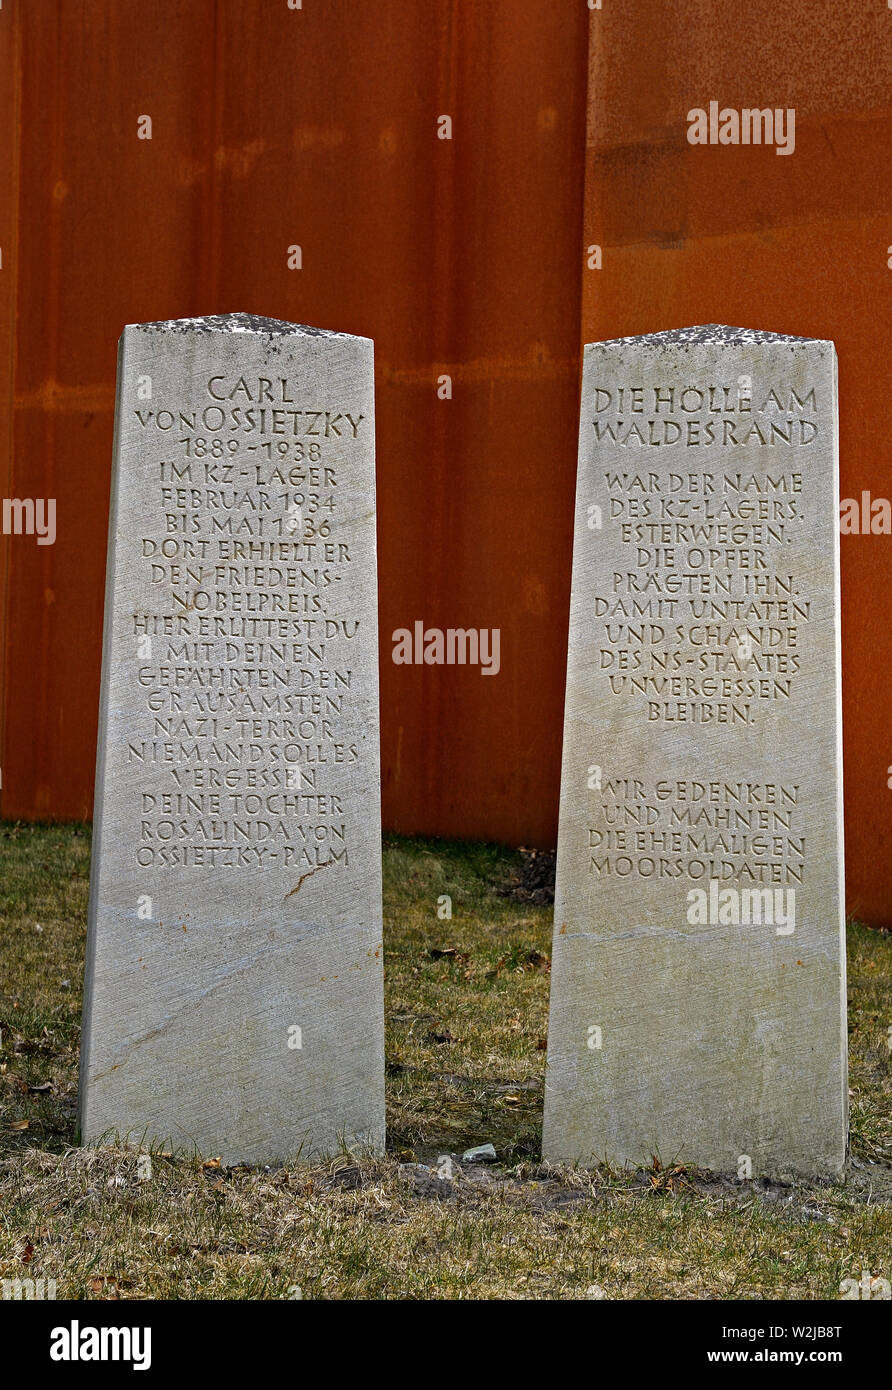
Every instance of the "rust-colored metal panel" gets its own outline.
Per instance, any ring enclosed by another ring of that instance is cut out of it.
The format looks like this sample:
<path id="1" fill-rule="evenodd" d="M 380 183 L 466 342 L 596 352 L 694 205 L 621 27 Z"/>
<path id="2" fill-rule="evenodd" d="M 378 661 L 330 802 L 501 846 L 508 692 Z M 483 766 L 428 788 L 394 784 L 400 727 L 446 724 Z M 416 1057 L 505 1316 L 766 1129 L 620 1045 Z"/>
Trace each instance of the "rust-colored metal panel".
<path id="1" fill-rule="evenodd" d="M 594 12 L 591 34 L 585 240 L 603 247 L 603 268 L 584 277 L 583 334 L 584 341 L 714 321 L 834 339 L 839 352 L 841 496 L 890 497 L 887 414 L 891 372 L 885 346 L 892 336 L 892 219 L 892 110 L 892 14 L 884 0 L 773 0 L 703 0 L 680 7 L 654 0 Z M 844 726 L 847 879 L 850 910 L 875 923 L 892 924 L 892 789 L 892 705 L 886 673 L 892 666 L 892 537 L 863 534 L 842 539 Z M 795 151 L 779 157 L 772 146 L 691 146 L 687 141 L 687 112 L 714 100 L 727 107 L 795 108 Z"/>
<path id="2" fill-rule="evenodd" d="M 9 138 L 0 139 L 0 290 L 0 499 L 12 498 L 13 420 L 12 402 L 16 352 L 15 329 L 17 246 L 17 223 L 20 84 L 21 62 L 19 12 L 8 7 L 0 11 L 0 128 Z M 12 543 L 0 525 L 0 735 L 3 729 L 9 659 L 8 646 L 9 625 L 4 621 L 8 600 L 8 576 Z M 2 740 L 0 736 L 0 797 L 5 773 Z"/>
<path id="3" fill-rule="evenodd" d="M 85 817 L 91 810 L 95 750 L 116 344 L 123 322 L 166 312 L 166 305 L 195 302 L 203 258 L 199 229 L 206 191 L 182 188 L 180 164 L 205 136 L 204 102 L 197 99 L 212 69 L 213 46 L 206 45 L 214 4 L 170 4 L 169 23 L 160 23 L 157 8 L 130 1 L 84 5 L 73 0 L 38 1 L 20 9 L 21 63 L 16 350 L 12 483 L 16 496 L 57 500 L 57 540 L 49 547 L 20 536 L 9 542 L 3 809 L 5 815 L 50 818 Z M 153 141 L 137 140 L 137 118 L 147 112 L 154 118 Z"/>
<path id="4" fill-rule="evenodd" d="M 372 7 L 355 0 L 305 0 L 301 10 L 249 1 L 29 0 L 22 12 L 22 112 L 14 478 L 24 495 L 58 498 L 58 539 L 51 549 L 15 543 L 6 611 L 8 699 L 5 719 L 3 813 L 12 816 L 74 817 L 89 813 L 92 794 L 116 339 L 126 321 L 243 309 L 366 334 L 377 344 L 384 823 L 401 830 L 548 844 L 556 827 L 576 432 L 588 9 L 546 0 L 393 0 Z M 390 632 L 420 619 L 428 625 L 502 629 L 501 672 L 486 678 L 476 668 L 396 667 L 390 659 Z M 152 117 L 152 140 L 136 139 L 140 115 Z M 453 118 L 453 139 L 437 139 L 440 115 Z M 453 399 L 438 399 L 438 377 L 453 379 Z M 288 269 L 288 248 L 301 246 L 302 269 Z"/>

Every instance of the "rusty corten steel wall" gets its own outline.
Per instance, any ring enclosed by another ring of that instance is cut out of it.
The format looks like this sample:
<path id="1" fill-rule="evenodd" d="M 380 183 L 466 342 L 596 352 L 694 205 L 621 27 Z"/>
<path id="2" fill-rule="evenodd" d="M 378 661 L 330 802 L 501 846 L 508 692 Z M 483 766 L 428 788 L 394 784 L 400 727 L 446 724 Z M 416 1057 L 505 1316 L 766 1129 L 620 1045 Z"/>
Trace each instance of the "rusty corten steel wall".
<path id="1" fill-rule="evenodd" d="M 57 497 L 59 536 L 53 548 L 0 539 L 2 814 L 63 819 L 91 812 L 116 344 L 123 322 L 241 309 L 367 334 L 376 340 L 384 822 L 393 829 L 547 845 L 556 833 L 580 342 L 715 320 L 835 339 L 840 353 L 842 495 L 886 496 L 892 217 L 892 13 L 884 0 L 642 0 L 589 12 L 582 0 L 306 1 L 302 10 L 244 0 L 5 0 L 0 15 L 0 306 L 0 481 L 4 495 Z M 891 538 L 843 538 L 844 696 L 849 907 L 874 922 L 892 922 L 892 837 L 889 832 Z M 468 668 L 393 667 L 388 634 L 419 619 L 431 626 L 500 627 L 503 669 L 492 679 Z M 726 106 L 796 107 L 796 153 L 780 158 L 769 148 L 688 146 L 686 112 L 713 99 Z M 584 247 L 603 245 L 603 270 L 585 270 Z M 436 139 L 438 115 L 453 116 L 453 141 Z M 136 139 L 139 115 L 153 116 L 153 140 Z M 440 375 L 454 377 L 454 400 L 437 400 Z M 303 247 L 303 270 L 286 269 L 289 245 Z"/>
<path id="2" fill-rule="evenodd" d="M 680 5 L 648 0 L 615 6 L 606 4 L 591 27 L 585 240 L 603 247 L 603 270 L 586 273 L 582 333 L 585 341 L 714 321 L 835 340 L 839 356 L 841 497 L 889 497 L 892 476 L 888 414 L 892 373 L 892 268 L 892 13 L 885 0 L 695 0 Z M 892 792 L 887 784 L 892 763 L 892 538 L 880 534 L 842 537 L 843 666 L 847 889 L 849 909 L 875 923 L 892 923 Z M 712 100 L 722 107 L 795 108 L 795 152 L 780 157 L 770 147 L 688 145 L 686 113 Z"/>
<path id="3" fill-rule="evenodd" d="M 371 336 L 376 346 L 384 817 L 391 829 L 547 844 L 556 825 L 575 457 L 589 11 L 584 4 L 536 0 L 323 0 L 289 10 L 285 0 L 5 0 L 0 15 L 3 336 L 0 340 L 0 467 L 5 495 L 57 498 L 59 539 L 49 548 L 21 536 L 6 542 L 0 571 L 4 688 L 1 812 L 7 817 L 78 818 L 92 810 L 116 346 L 123 323 L 240 309 Z M 394 667 L 389 633 L 420 619 L 430 625 L 501 628 L 502 672 L 486 678 L 476 668 Z M 438 400 L 437 378 L 453 377 L 454 399 Z M 451 142 L 436 137 L 442 113 L 455 122 Z M 152 116 L 152 140 L 137 139 L 139 116 Z M 302 247 L 302 270 L 286 267 L 291 245 Z"/>

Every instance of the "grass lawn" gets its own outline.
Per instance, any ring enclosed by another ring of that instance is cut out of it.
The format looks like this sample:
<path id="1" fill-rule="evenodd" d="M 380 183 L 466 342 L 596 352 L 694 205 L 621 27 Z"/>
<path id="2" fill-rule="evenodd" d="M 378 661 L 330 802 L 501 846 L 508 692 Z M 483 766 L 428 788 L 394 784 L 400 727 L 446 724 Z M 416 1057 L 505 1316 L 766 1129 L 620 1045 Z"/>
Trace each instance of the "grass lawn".
<path id="1" fill-rule="evenodd" d="M 892 937 L 851 924 L 848 939 L 852 1171 L 845 1186 L 767 1183 L 680 1170 L 588 1173 L 543 1168 L 539 1158 L 552 910 L 498 895 L 493 888 L 517 867 L 519 856 L 494 847 L 388 839 L 384 853 L 389 1155 L 382 1160 L 258 1170 L 153 1156 L 148 1178 L 135 1151 L 73 1149 L 90 829 L 5 824 L 0 834 L 0 1278 L 55 1279 L 58 1298 L 268 1299 L 289 1298 L 839 1298 L 839 1283 L 866 1268 L 877 1278 L 892 1279 L 892 1055 L 889 1044 Z M 492 1142 L 497 1163 L 463 1164 L 464 1149 Z M 438 920 L 437 899 L 451 896 L 453 920 Z"/>

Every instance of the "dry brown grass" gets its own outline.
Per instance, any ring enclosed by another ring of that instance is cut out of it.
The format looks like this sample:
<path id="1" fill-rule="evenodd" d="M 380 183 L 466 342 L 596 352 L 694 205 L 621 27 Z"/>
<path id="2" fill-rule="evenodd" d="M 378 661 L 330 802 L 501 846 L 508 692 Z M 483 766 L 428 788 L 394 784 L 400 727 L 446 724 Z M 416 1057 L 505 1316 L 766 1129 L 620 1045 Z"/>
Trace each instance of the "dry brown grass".
<path id="1" fill-rule="evenodd" d="M 849 941 L 853 1171 L 845 1187 L 746 1182 L 678 1170 L 631 1173 L 549 1171 L 539 1163 L 551 910 L 498 897 L 492 885 L 508 874 L 517 857 L 492 847 L 389 840 L 385 848 L 389 1146 L 386 1159 L 255 1170 L 153 1156 L 148 1177 L 135 1152 L 73 1148 L 89 837 L 85 828 L 5 826 L 0 841 L 0 1278 L 53 1279 L 59 1297 L 217 1299 L 302 1298 L 838 1298 L 840 1281 L 864 1269 L 892 1278 L 892 1072 L 888 1043 L 891 938 L 852 926 Z M 463 1149 L 490 1141 L 498 1153 L 493 1166 L 461 1163 Z M 452 920 L 437 918 L 437 902 L 444 893 L 452 898 Z"/>

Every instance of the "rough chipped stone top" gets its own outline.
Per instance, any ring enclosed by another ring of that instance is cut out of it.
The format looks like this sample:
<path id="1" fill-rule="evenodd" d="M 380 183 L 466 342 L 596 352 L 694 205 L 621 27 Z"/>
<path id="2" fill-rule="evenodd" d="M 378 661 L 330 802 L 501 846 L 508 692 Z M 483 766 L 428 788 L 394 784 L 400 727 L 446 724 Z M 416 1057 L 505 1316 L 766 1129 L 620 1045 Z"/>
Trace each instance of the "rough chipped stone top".
<path id="1" fill-rule="evenodd" d="M 586 348 L 614 347 L 620 345 L 646 345 L 658 348 L 684 347 L 708 344 L 741 346 L 777 343 L 799 344 L 830 341 L 716 324 L 707 324 L 643 335 L 625 337 L 588 344 Z"/>
<path id="2" fill-rule="evenodd" d="M 199 332 L 216 333 L 248 333 L 270 335 L 304 335 L 337 338 L 349 338 L 353 335 L 241 312 L 235 312 L 228 314 L 216 315 L 133 324 L 127 326 L 142 331 L 155 330 L 183 333 Z"/>

